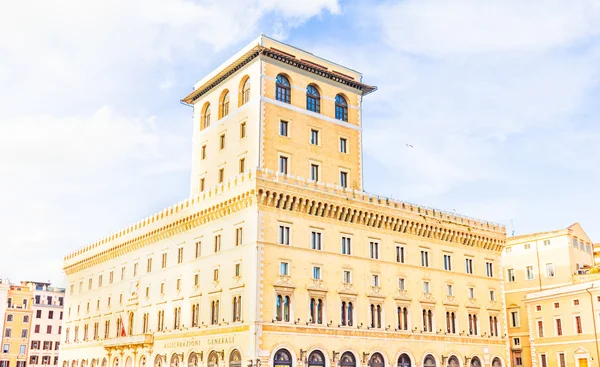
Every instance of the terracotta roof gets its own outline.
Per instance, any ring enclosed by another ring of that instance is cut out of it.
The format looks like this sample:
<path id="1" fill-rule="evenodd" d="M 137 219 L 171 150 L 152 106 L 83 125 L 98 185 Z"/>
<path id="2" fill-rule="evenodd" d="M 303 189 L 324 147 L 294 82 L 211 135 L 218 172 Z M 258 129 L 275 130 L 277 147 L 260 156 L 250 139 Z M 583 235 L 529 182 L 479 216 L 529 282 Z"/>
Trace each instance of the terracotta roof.
<path id="1" fill-rule="evenodd" d="M 293 55 L 274 48 L 268 48 L 257 45 L 230 65 L 225 68 L 216 75 L 181 100 L 189 105 L 214 88 L 238 70 L 260 55 L 268 57 L 298 68 L 356 89 L 360 90 L 362 95 L 366 95 L 375 91 L 378 87 L 364 84 L 347 75 L 337 71 L 329 69 L 323 66 L 307 60 L 299 60 Z"/>

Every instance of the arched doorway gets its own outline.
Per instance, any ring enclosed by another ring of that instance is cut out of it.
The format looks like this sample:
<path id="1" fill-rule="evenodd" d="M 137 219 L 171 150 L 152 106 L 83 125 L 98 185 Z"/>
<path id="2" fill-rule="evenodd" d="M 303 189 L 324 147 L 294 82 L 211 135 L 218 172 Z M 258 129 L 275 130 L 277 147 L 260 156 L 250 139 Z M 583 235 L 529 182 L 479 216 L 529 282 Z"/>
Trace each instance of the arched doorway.
<path id="1" fill-rule="evenodd" d="M 217 367 L 219 362 L 218 356 L 217 352 L 213 351 L 209 354 L 208 359 L 208 367 Z"/>
<path id="2" fill-rule="evenodd" d="M 188 361 L 188 367 L 198 367 L 198 357 L 196 353 L 193 352 L 189 354 Z"/>
<path id="3" fill-rule="evenodd" d="M 236 349 L 237 350 L 233 350 L 230 354 L 229 361 L 229 367 L 241 367 L 242 357 L 241 358 L 241 353 Z"/>
<path id="4" fill-rule="evenodd" d="M 431 355 L 429 354 L 425 356 L 423 364 L 423 367 L 436 367 L 436 363 L 435 358 Z"/>
<path id="5" fill-rule="evenodd" d="M 291 355 L 289 351 L 285 349 L 280 349 L 275 353 L 273 362 L 274 366 L 292 366 L 292 360 Z"/>
<path id="6" fill-rule="evenodd" d="M 356 360 L 352 352 L 345 352 L 340 359 L 340 366 L 345 367 L 356 367 Z"/>
<path id="7" fill-rule="evenodd" d="M 409 356 L 405 353 L 404 353 L 399 356 L 397 365 L 399 366 L 397 367 L 411 367 L 411 361 Z"/>
<path id="8" fill-rule="evenodd" d="M 379 353 L 373 353 L 369 360 L 368 365 L 370 367 L 383 367 L 384 365 L 384 361 L 383 356 Z"/>
<path id="9" fill-rule="evenodd" d="M 163 357 L 160 355 L 156 355 L 155 358 L 154 363 L 154 367 L 162 367 L 164 363 L 163 361 Z"/>
<path id="10" fill-rule="evenodd" d="M 311 352 L 308 359 L 308 365 L 309 367 L 313 366 L 320 367 L 324 367 L 325 365 L 325 358 L 322 352 L 317 350 Z"/>
<path id="11" fill-rule="evenodd" d="M 456 356 L 452 356 L 448 359 L 447 366 L 450 367 L 460 367 L 460 365 L 457 357 Z"/>
<path id="12" fill-rule="evenodd" d="M 129 357 L 131 356 L 127 357 L 125 364 L 125 367 L 133 367 L 133 361 L 131 357 Z"/>
<path id="13" fill-rule="evenodd" d="M 502 363 L 500 359 L 501 358 L 495 357 L 492 362 L 492 367 L 502 367 Z"/>
<path id="14" fill-rule="evenodd" d="M 472 357 L 470 363 L 470 367 L 481 367 L 481 362 L 479 358 L 477 357 Z"/>
<path id="15" fill-rule="evenodd" d="M 181 362 L 178 354 L 176 353 L 174 353 L 171 358 L 170 363 L 170 367 L 179 367 L 180 363 Z"/>

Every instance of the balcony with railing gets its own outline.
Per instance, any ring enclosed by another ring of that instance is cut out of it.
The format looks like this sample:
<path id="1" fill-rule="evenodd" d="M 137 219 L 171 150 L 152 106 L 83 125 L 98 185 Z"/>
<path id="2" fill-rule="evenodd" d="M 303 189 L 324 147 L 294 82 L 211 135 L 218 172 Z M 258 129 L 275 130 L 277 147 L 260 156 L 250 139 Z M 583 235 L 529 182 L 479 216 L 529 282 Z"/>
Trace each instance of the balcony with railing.
<path id="1" fill-rule="evenodd" d="M 129 347 L 138 346 L 148 346 L 152 345 L 154 341 L 153 334 L 146 333 L 148 334 L 141 334 L 112 338 L 103 340 L 103 346 L 106 348 Z"/>

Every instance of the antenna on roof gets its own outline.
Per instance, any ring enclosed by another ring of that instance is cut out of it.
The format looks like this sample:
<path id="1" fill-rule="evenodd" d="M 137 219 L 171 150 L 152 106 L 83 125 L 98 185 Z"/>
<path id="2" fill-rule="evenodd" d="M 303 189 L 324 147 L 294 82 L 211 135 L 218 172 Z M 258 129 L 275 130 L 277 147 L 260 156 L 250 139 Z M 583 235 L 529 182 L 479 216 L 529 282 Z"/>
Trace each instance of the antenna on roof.
<path id="1" fill-rule="evenodd" d="M 511 217 L 510 221 L 512 229 L 511 234 L 511 236 L 514 236 L 515 235 L 515 231 L 513 219 Z"/>

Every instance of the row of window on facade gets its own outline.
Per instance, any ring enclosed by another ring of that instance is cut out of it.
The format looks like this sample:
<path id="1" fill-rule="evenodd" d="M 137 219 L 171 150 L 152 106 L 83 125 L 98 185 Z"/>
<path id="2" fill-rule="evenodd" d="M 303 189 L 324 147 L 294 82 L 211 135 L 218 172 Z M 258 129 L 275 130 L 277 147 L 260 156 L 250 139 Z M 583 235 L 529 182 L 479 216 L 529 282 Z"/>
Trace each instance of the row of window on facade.
<path id="1" fill-rule="evenodd" d="M 576 249 L 578 249 L 585 252 L 589 254 L 592 254 L 592 248 L 590 244 L 586 244 L 583 240 L 579 240 L 576 238 L 572 238 L 572 246 Z M 550 239 L 547 239 L 542 241 L 543 245 L 543 247 L 548 247 L 552 244 Z M 528 250 L 532 249 L 532 247 L 531 243 L 527 243 L 522 245 L 524 250 Z M 514 246 L 510 246 L 512 247 L 506 247 L 505 250 L 506 253 L 511 253 Z"/>
<path id="2" fill-rule="evenodd" d="M 279 224 L 278 233 L 278 244 L 292 246 L 292 228 L 291 224 Z M 310 230 L 310 248 L 314 250 L 324 250 L 324 240 L 323 231 L 319 230 Z M 346 255 L 353 255 L 353 237 L 349 235 L 341 235 L 340 240 L 340 253 Z M 395 244 L 394 260 L 398 263 L 405 263 L 408 257 L 406 244 Z M 376 240 L 369 240 L 368 251 L 369 258 L 376 260 L 380 260 L 380 241 Z M 430 251 L 427 249 L 420 249 L 420 265 L 423 267 L 430 267 Z M 443 254 L 443 269 L 447 271 L 454 271 L 453 264 L 453 255 L 449 253 Z M 474 259 L 471 257 L 465 257 L 465 273 L 470 274 L 474 274 Z M 494 265 L 492 260 L 486 260 L 485 265 L 486 277 L 494 277 Z"/>
<path id="3" fill-rule="evenodd" d="M 10 362 L 11 361 L 5 360 L 0 360 L 0 367 L 11 367 Z M 16 363 L 16 367 L 26 367 L 27 362 L 22 360 L 18 360 Z"/>
<path id="4" fill-rule="evenodd" d="M 48 334 L 52 334 L 53 330 L 60 334 L 62 330 L 62 326 L 59 325 L 58 328 L 54 328 L 54 329 L 52 325 L 47 325 L 46 328 L 45 333 Z M 5 328 L 4 333 L 4 338 L 18 337 L 13 335 L 12 328 Z M 20 337 L 23 338 L 27 338 L 29 330 L 27 329 L 21 329 L 21 332 Z M 39 325 L 34 325 L 34 333 L 38 334 L 42 332 L 41 330 L 41 326 Z"/>
<path id="5" fill-rule="evenodd" d="M 46 365 L 50 365 L 50 363 L 52 358 L 52 365 L 58 365 L 58 361 L 59 357 L 54 355 L 53 359 L 51 356 L 42 356 L 32 355 L 29 359 L 29 364 L 32 365 L 39 365 L 37 364 Z"/>
<path id="6" fill-rule="evenodd" d="M 583 334 L 583 329 L 581 317 L 578 313 L 572 316 L 573 328 L 573 335 Z M 562 317 L 555 316 L 553 321 L 554 325 L 554 333 L 552 336 L 564 336 L 563 322 Z M 515 328 L 520 326 L 520 314 L 518 310 L 509 310 L 510 320 L 509 326 Z M 540 319 L 536 319 L 534 325 L 536 325 L 537 337 L 541 338 L 550 336 L 545 331 L 544 325 L 544 321 Z M 520 345 L 520 338 L 518 344 L 514 345 Z"/>
<path id="7" fill-rule="evenodd" d="M 433 308 L 422 308 L 422 322 L 421 327 L 411 327 L 411 309 L 408 305 L 396 306 L 394 318 L 394 331 L 419 331 L 425 333 L 431 333 L 436 332 Z M 468 326 L 466 330 L 459 331 L 457 316 L 457 311 L 453 310 L 445 312 L 446 322 L 445 329 L 440 328 L 437 333 L 468 335 L 480 335 L 479 326 L 478 311 L 466 311 L 466 317 Z M 309 314 L 306 324 L 332 326 L 333 321 L 327 321 L 325 299 L 311 296 L 309 303 Z M 275 318 L 273 322 L 290 322 L 294 319 L 291 314 L 292 306 L 292 299 L 290 295 L 284 294 L 277 294 L 275 301 Z M 384 329 L 389 330 L 393 327 L 391 323 L 385 326 L 383 311 L 383 301 L 369 304 L 369 319 L 365 328 L 372 329 Z M 349 326 L 362 326 L 363 324 L 355 324 L 355 311 L 354 302 L 350 300 L 343 300 L 340 307 L 340 315 L 338 327 Z M 489 315 L 489 336 L 499 336 L 499 315 Z"/>
<path id="8" fill-rule="evenodd" d="M 43 297 L 40 295 L 35 295 L 34 298 L 34 304 L 38 305 L 42 304 L 47 305 L 54 305 L 63 306 L 64 304 L 64 297 L 60 296 L 59 297 L 47 296 Z"/>
<path id="9" fill-rule="evenodd" d="M 243 228 L 241 225 L 234 228 L 234 246 L 241 246 L 243 243 Z M 221 251 L 222 239 L 222 234 L 216 234 L 213 238 L 213 253 L 217 253 Z M 202 240 L 196 240 L 193 256 L 193 259 L 201 258 L 203 250 L 203 244 Z M 185 247 L 180 245 L 177 249 L 177 255 L 176 264 L 182 264 L 185 259 L 184 253 Z M 164 252 L 161 255 L 160 269 L 165 269 L 168 265 L 168 253 Z M 153 270 L 153 258 L 149 256 L 146 260 L 146 273 L 151 273 Z M 134 262 L 132 269 L 132 277 L 139 276 L 139 262 Z M 127 274 L 127 267 L 122 265 L 120 272 L 120 280 L 125 281 Z M 104 286 L 104 279 L 101 273 L 97 279 L 97 288 Z M 109 271 L 108 284 L 113 284 L 114 280 L 114 270 Z M 93 286 L 93 278 L 88 278 L 87 290 L 92 290 Z M 236 266 L 235 271 L 235 276 L 240 276 L 241 267 Z M 78 291 L 81 295 L 83 291 L 83 281 L 80 281 Z M 74 294 L 74 284 L 70 284 L 70 294 Z M 164 294 L 164 283 L 161 283 L 161 294 Z M 196 276 L 195 282 L 195 286 L 199 285 L 199 281 Z M 71 308 L 69 308 L 69 316 L 71 312 Z M 176 290 L 180 290 L 179 285 Z M 150 296 L 146 293 L 146 297 Z M 218 269 L 216 274 L 218 275 Z M 89 304 L 88 309 L 89 312 Z"/>
<path id="10" fill-rule="evenodd" d="M 533 265 L 526 265 L 524 273 L 525 273 L 525 280 L 535 280 L 536 278 L 535 270 Z M 545 278 L 551 278 L 555 276 L 555 268 L 553 262 L 548 262 L 550 263 L 545 263 Z M 515 268 L 507 268 L 507 282 L 514 282 L 517 280 Z"/>

